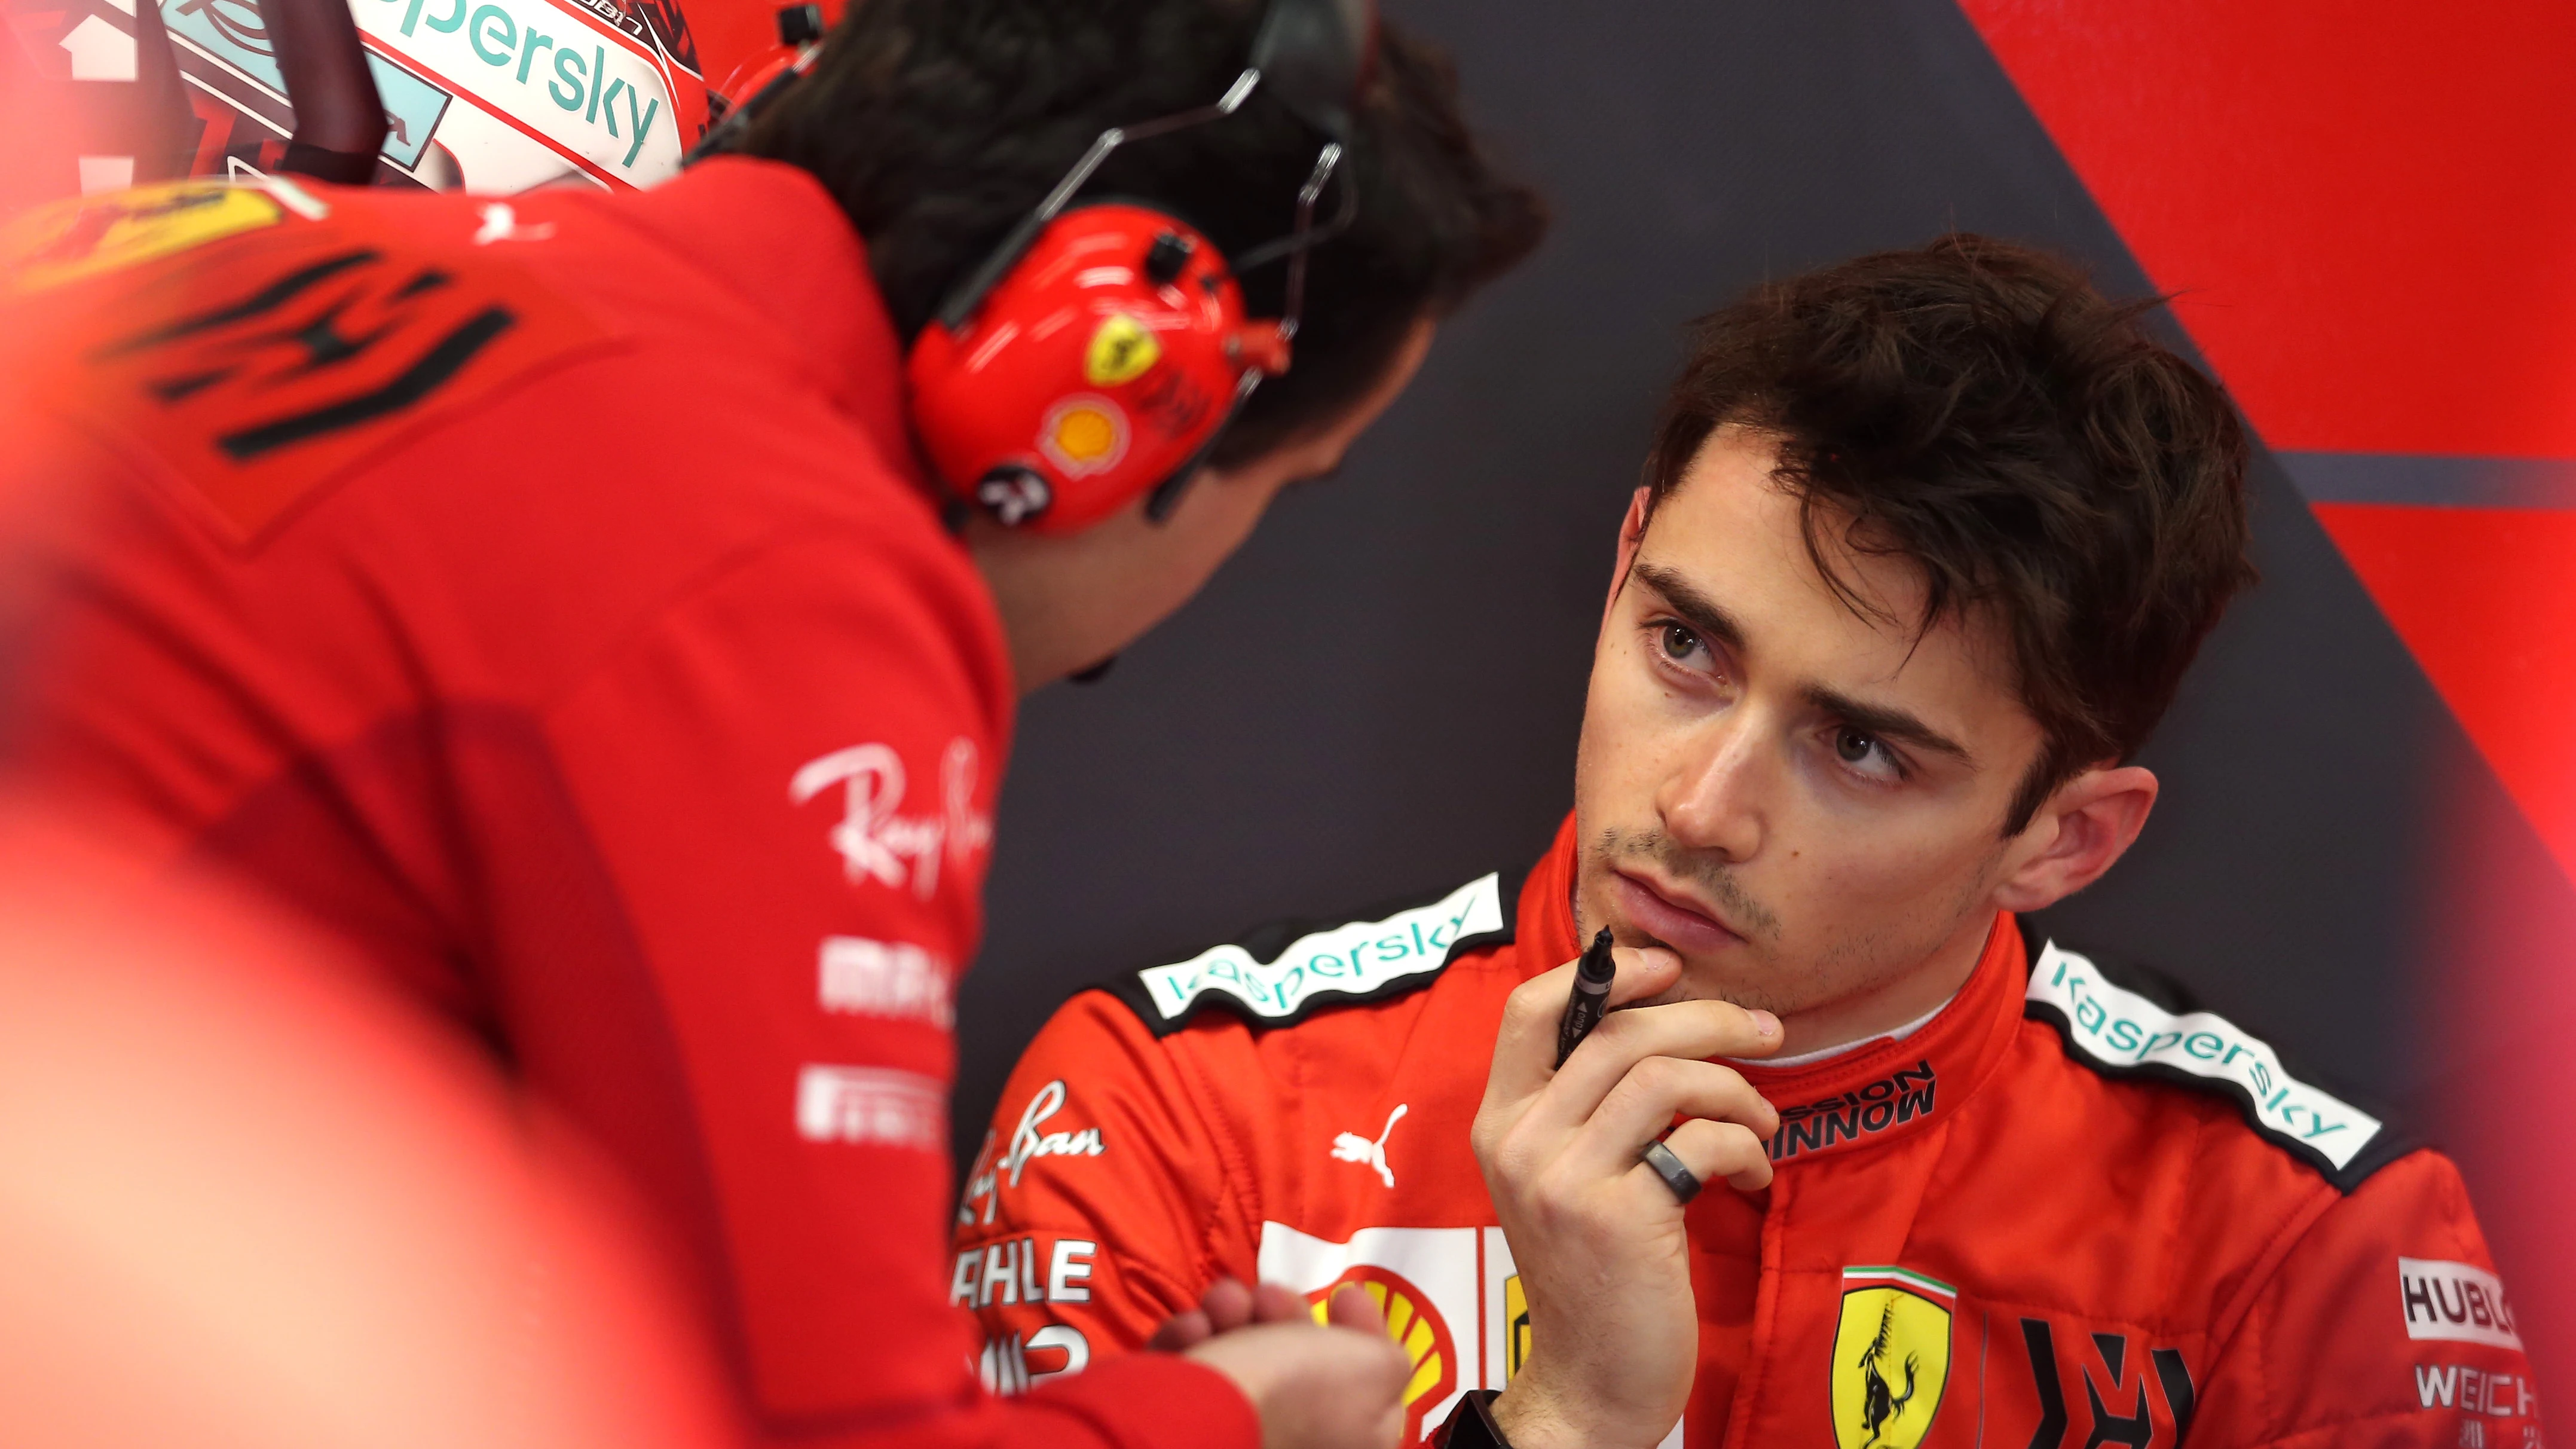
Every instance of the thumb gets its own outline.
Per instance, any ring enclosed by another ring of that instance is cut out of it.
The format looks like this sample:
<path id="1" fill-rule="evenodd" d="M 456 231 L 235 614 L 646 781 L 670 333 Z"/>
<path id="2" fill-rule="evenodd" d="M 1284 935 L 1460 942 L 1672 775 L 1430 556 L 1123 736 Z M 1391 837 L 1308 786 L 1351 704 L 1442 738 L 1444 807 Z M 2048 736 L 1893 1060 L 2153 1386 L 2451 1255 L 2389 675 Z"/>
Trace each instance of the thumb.
<path id="1" fill-rule="evenodd" d="M 1680 956 L 1669 948 L 1659 945 L 1644 947 L 1616 947 L 1613 952 L 1615 973 L 1607 1003 L 1613 1009 L 1649 998 L 1673 986 L 1679 979 L 1682 968 Z"/>

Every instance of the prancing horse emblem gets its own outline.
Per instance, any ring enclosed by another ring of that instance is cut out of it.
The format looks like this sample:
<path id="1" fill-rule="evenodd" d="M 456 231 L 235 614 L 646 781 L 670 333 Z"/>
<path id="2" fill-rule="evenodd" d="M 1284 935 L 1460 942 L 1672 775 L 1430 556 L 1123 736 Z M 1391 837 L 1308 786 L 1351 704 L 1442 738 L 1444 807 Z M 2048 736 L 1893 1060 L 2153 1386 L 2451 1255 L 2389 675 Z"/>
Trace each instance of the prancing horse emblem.
<path id="1" fill-rule="evenodd" d="M 1904 1360 L 1905 1390 L 1893 1392 L 1882 1367 L 1888 1360 L 1896 1306 L 1892 1298 L 1883 1305 L 1879 1329 L 1858 1361 L 1863 1377 L 1862 1427 L 1869 1433 L 1862 1449 L 1877 1449 L 1888 1421 L 1903 1410 L 1913 1399 L 1917 1390 L 1918 1354 L 1908 1353 Z"/>
<path id="2" fill-rule="evenodd" d="M 1843 1296 L 1830 1376 L 1832 1417 L 1838 1449 L 1917 1449 L 1927 1434 L 1942 1399 L 1950 1360 L 1951 1323 L 1957 1292 L 1948 1285 L 1898 1266 L 1849 1267 L 1843 1270 Z"/>

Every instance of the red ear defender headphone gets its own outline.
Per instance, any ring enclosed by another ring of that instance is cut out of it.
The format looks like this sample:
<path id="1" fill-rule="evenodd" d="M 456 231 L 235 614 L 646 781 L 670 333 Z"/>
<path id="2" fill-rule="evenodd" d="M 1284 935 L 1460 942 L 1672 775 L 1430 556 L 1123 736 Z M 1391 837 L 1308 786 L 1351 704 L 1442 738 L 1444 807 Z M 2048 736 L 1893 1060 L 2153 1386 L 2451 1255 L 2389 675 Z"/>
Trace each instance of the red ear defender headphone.
<path id="1" fill-rule="evenodd" d="M 1239 289 L 1215 247 L 1203 235 L 1159 211 L 1131 204 L 1095 204 L 1068 211 L 1047 226 L 957 331 L 936 320 L 923 330 L 907 358 L 913 423 L 933 467 L 951 488 L 1004 523 L 1056 534 L 1080 530 L 1116 512 L 1139 494 L 1191 471 L 1251 385 L 1287 370 L 1290 343 L 1278 321 L 1246 321 Z"/>
<path id="2" fill-rule="evenodd" d="M 1336 218 L 1317 228 L 1314 206 L 1343 156 L 1352 99 L 1364 75 L 1375 25 L 1369 0 L 1271 0 L 1248 66 L 1216 104 L 1103 133 L 1043 201 L 946 301 L 913 344 L 906 364 L 913 423 L 931 464 L 953 496 L 1010 526 L 1064 534 L 1095 524 L 1144 494 L 1150 520 L 1168 518 L 1206 453 L 1263 379 L 1286 372 L 1303 299 L 1306 253 L 1351 224 L 1357 193 L 1346 181 Z M 1298 198 L 1295 232 L 1228 261 L 1205 235 L 1166 213 L 1129 203 L 1068 204 L 1116 147 L 1228 117 L 1264 83 L 1295 113 L 1329 138 Z M 1290 264 L 1282 317 L 1246 319 L 1236 274 L 1284 258 Z"/>

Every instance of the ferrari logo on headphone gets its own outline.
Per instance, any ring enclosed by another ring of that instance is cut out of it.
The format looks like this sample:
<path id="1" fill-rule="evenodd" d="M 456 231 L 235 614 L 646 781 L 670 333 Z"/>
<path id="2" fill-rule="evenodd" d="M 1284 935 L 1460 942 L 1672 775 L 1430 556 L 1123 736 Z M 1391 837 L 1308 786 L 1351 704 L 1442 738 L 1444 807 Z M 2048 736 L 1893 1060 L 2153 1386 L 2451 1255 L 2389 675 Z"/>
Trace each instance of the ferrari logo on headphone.
<path id="1" fill-rule="evenodd" d="M 1161 357 L 1161 347 L 1152 333 L 1133 318 L 1123 313 L 1112 313 L 1101 320 L 1087 347 L 1084 373 L 1090 385 L 1108 387 L 1128 382 L 1150 370 Z"/>
<path id="2" fill-rule="evenodd" d="M 1913 1449 L 1924 1440 L 1941 1400 L 1949 1366 L 1954 1288 L 1900 1267 L 1845 1267 L 1841 1311 L 1830 1373 L 1832 1420 L 1839 1449 Z"/>

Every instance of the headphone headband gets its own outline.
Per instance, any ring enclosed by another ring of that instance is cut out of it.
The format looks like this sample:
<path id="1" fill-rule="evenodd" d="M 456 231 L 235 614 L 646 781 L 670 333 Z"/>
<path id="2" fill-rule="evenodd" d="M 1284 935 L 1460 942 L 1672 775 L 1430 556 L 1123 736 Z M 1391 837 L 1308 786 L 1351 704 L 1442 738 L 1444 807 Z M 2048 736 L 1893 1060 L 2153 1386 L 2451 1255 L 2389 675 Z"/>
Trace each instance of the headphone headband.
<path id="1" fill-rule="evenodd" d="M 1372 0 L 1270 0 L 1247 66 L 1214 103 L 1144 122 L 1106 128 L 1033 210 L 946 296 L 936 315 L 951 330 L 963 326 L 995 284 L 1115 150 L 1124 145 L 1181 131 L 1229 117 L 1260 88 L 1267 86 L 1292 113 L 1329 137 L 1313 177 L 1302 193 L 1298 234 L 1256 247 L 1240 271 L 1280 256 L 1293 256 L 1349 226 L 1357 198 L 1346 186 L 1343 212 L 1324 236 L 1308 238 L 1313 201 L 1344 151 L 1351 125 L 1351 104 L 1365 80 L 1374 51 L 1375 21 Z M 1291 294 L 1302 293 L 1302 273 L 1292 279 Z"/>
<path id="2" fill-rule="evenodd" d="M 1272 0 L 1254 44 L 1250 65 L 1293 113 L 1335 141 L 1348 142 L 1351 128 L 1351 104 L 1363 84 L 1374 49 L 1374 12 L 1369 0 Z"/>

